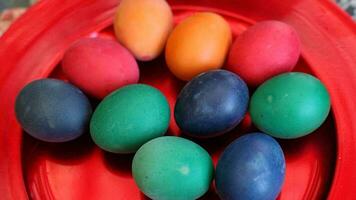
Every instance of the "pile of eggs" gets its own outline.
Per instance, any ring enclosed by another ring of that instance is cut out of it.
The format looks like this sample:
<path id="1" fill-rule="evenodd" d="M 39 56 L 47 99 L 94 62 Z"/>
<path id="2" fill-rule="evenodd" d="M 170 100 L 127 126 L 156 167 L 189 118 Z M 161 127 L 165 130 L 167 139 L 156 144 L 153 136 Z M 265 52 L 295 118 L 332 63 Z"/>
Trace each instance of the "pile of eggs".
<path id="1" fill-rule="evenodd" d="M 324 85 L 314 76 L 299 72 L 291 72 L 298 60 L 300 53 L 300 42 L 296 31 L 286 23 L 275 21 L 266 21 L 257 23 L 249 28 L 234 40 L 229 25 L 222 16 L 211 12 L 200 12 L 187 17 L 174 27 L 172 11 L 165 0 L 122 0 L 118 7 L 114 22 L 114 28 L 117 40 L 93 38 L 82 39 L 76 42 L 65 52 L 62 62 L 62 68 L 69 82 L 49 78 L 36 80 L 26 85 L 20 92 L 16 100 L 15 110 L 18 121 L 24 130 L 33 137 L 46 142 L 64 142 L 76 139 L 89 130 L 93 141 L 105 151 L 122 154 L 135 153 L 132 163 L 132 175 L 140 190 L 151 199 L 197 199 L 206 193 L 215 177 L 215 187 L 220 199 L 232 199 L 273 200 L 278 196 L 284 182 L 286 165 L 282 149 L 275 138 L 290 139 L 302 137 L 315 131 L 326 119 L 330 110 L 330 97 Z M 157 89 L 149 85 L 138 83 L 140 71 L 136 59 L 142 62 L 153 60 L 164 52 L 167 65 L 172 74 L 179 79 L 187 82 L 178 96 L 174 109 L 174 119 L 181 131 L 191 137 L 209 139 L 226 133 L 235 128 L 249 112 L 253 123 L 261 131 L 243 135 L 231 143 L 222 153 L 215 169 L 211 158 L 207 151 L 198 144 L 185 138 L 174 136 L 165 136 L 170 122 L 171 111 L 166 97 Z M 102 100 L 94 110 L 87 96 Z"/>

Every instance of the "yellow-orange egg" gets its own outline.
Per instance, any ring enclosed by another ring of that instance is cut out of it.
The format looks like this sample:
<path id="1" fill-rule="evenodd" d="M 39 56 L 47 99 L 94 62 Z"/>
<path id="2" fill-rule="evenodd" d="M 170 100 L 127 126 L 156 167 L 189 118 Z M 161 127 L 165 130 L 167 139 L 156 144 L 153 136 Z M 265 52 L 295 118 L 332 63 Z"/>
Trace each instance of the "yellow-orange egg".
<path id="1" fill-rule="evenodd" d="M 116 36 L 119 42 L 131 51 L 138 60 L 146 61 L 156 58 L 162 51 L 165 45 L 168 36 L 173 27 L 173 15 L 169 5 L 165 0 L 122 0 L 118 7 L 114 21 L 114 27 Z"/>
<path id="2" fill-rule="evenodd" d="M 207 12 L 200 13 L 197 13 L 184 20 L 174 28 L 168 39 L 165 52 L 167 64 L 172 73 L 180 79 L 185 80 L 189 80 L 201 73 L 213 69 L 221 68 L 224 63 L 226 55 L 227 55 L 232 38 L 231 30 L 229 24 L 218 14 Z"/>

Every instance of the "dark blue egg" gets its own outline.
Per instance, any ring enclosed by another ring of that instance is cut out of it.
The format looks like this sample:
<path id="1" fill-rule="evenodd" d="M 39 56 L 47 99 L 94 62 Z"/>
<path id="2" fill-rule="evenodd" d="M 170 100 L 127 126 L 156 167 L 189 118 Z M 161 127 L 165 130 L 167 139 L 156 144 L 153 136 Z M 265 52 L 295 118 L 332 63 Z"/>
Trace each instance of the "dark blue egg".
<path id="1" fill-rule="evenodd" d="M 248 88 L 245 83 L 240 77 L 233 73 L 225 70 L 213 70 L 201 74 L 193 79 L 183 88 L 178 97 L 176 102 L 174 114 L 176 122 L 182 131 L 192 136 L 199 137 L 213 137 L 224 133 L 235 127 L 243 118 L 247 110 L 249 98 L 249 93 Z"/>
<path id="2" fill-rule="evenodd" d="M 252 133 L 243 136 L 237 139 L 226 148 L 219 159 L 216 169 L 216 175 L 215 180 L 216 188 L 221 199 L 226 200 L 275 200 L 280 192 L 285 176 L 285 160 L 282 149 L 275 139 L 263 133 Z"/>
<path id="3" fill-rule="evenodd" d="M 63 142 L 75 139 L 81 135 L 87 130 L 88 124 L 92 113 L 92 109 L 88 99 L 79 89 L 72 85 L 61 80 L 49 79 L 42 79 L 31 82 L 22 89 L 17 97 L 15 108 L 17 119 L 25 131 L 34 137 L 40 140 L 50 142 Z"/>

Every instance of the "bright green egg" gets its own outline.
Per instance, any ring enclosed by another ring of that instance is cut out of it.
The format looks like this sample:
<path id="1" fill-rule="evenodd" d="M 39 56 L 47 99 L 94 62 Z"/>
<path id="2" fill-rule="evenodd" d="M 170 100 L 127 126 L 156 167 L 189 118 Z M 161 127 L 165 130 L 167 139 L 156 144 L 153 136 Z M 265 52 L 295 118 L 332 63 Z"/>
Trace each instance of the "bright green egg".
<path id="1" fill-rule="evenodd" d="M 252 120 L 257 127 L 264 132 L 278 138 L 285 138 L 285 139 L 301 137 L 310 133 L 320 127 L 327 117 L 330 110 L 330 98 L 326 88 L 318 79 L 311 75 L 305 73 L 293 72 L 279 75 L 268 80 L 259 87 L 257 89 L 251 98 L 250 107 L 250 112 Z"/>
<path id="2" fill-rule="evenodd" d="M 97 107 L 91 119 L 90 126 L 90 132 L 93 140 L 98 146 L 107 151 L 115 153 L 132 153 L 137 151 L 141 145 L 154 138 L 164 135 L 168 127 L 170 118 L 170 110 L 169 105 L 164 95 L 158 90 L 150 86 L 143 84 L 132 84 L 119 89 L 107 96 Z"/>
<path id="3" fill-rule="evenodd" d="M 132 169 L 133 176 L 136 183 L 142 192 L 152 199 L 157 200 L 192 200 L 197 199 L 207 192 L 211 183 L 213 176 L 213 163 L 208 153 L 201 147 L 197 144 L 189 140 L 183 138 L 171 136 L 164 136 L 152 140 L 143 145 L 136 153 L 133 160 Z"/>

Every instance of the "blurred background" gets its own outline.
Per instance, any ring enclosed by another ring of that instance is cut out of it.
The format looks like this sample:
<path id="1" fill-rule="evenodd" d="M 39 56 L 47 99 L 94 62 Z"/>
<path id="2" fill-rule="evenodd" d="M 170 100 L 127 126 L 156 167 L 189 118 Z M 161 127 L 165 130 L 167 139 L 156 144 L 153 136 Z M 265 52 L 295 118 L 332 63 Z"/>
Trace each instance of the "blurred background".
<path id="1" fill-rule="evenodd" d="M 6 9 L 6 8 L 19 7 L 25 7 L 29 6 L 32 2 L 29 0 L 0 0 L 0 11 Z"/>
<path id="2" fill-rule="evenodd" d="M 26 8 L 40 0 L 0 0 L 0 36 L 4 33 L 11 24 L 14 21 L 22 14 L 25 12 Z M 336 0 L 336 3 L 344 10 L 349 14 L 351 15 L 354 20 L 356 20 L 356 0 Z"/>
<path id="3" fill-rule="evenodd" d="M 343 9 L 347 12 L 352 16 L 355 21 L 356 19 L 356 0 L 336 0 L 336 1 L 339 5 Z"/>
<path id="4" fill-rule="evenodd" d="M 36 2 L 38 0 L 0 0 L 0 36 L 3 34 L 12 23 L 17 18 L 22 14 L 25 12 L 26 8 L 30 6 Z"/>

